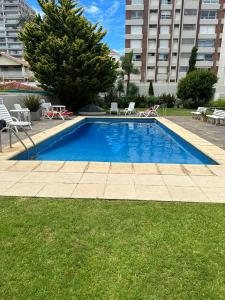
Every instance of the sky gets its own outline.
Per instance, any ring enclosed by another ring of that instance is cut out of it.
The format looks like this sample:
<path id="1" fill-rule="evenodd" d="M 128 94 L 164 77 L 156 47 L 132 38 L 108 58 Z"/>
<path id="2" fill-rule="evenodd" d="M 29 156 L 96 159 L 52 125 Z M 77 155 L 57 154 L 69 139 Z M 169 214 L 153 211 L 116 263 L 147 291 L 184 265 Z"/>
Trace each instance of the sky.
<path id="1" fill-rule="evenodd" d="M 109 46 L 113 50 L 123 53 L 124 49 L 125 21 L 125 0 L 78 0 L 80 6 L 84 7 L 85 11 L 85 16 L 91 21 L 95 23 L 98 22 L 103 26 L 103 28 L 107 30 L 107 34 L 104 40 Z M 40 12 L 40 9 L 38 5 L 37 0 L 27 0 L 27 3 L 33 7 L 37 12 Z"/>

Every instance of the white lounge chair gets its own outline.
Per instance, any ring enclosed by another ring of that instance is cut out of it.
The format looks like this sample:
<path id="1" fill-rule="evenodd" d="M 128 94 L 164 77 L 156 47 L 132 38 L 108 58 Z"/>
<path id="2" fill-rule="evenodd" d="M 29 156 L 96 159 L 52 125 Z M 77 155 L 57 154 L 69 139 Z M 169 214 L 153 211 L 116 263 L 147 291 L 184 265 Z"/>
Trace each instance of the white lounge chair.
<path id="1" fill-rule="evenodd" d="M 31 123 L 29 122 L 24 122 L 20 121 L 16 118 L 11 116 L 8 111 L 5 105 L 4 104 L 0 104 L 0 119 L 4 119 L 7 125 L 7 126 L 15 128 L 15 131 L 18 132 L 18 127 L 30 127 L 31 130 Z"/>
<path id="2" fill-rule="evenodd" d="M 118 106 L 118 103 L 116 102 L 112 102 L 111 105 L 110 110 L 110 114 L 113 112 L 119 114 L 120 114 Z"/>
<path id="3" fill-rule="evenodd" d="M 131 114 L 136 112 L 135 109 L 135 102 L 130 102 L 128 108 L 126 108 L 123 110 L 120 111 L 126 115 L 128 114 L 131 115 Z"/>
<path id="4" fill-rule="evenodd" d="M 200 119 L 203 113 L 204 114 L 205 114 L 207 110 L 207 108 L 205 107 L 198 107 L 198 109 L 196 111 L 192 112 L 191 111 L 192 117 L 192 118 L 196 119 Z"/>
<path id="5" fill-rule="evenodd" d="M 221 122 L 219 121 L 223 121 L 225 124 L 225 110 L 223 110 L 215 109 L 212 115 L 206 115 L 207 119 L 207 121 L 211 122 L 217 125 Z"/>
<path id="6" fill-rule="evenodd" d="M 18 119 L 20 121 L 25 120 L 23 121 L 31 122 L 31 117 L 30 110 L 27 108 L 22 108 L 20 104 L 14 104 L 14 107 L 17 111 L 18 109 Z M 19 117 L 20 116 L 22 116 L 22 119 L 20 118 Z"/>
<path id="7" fill-rule="evenodd" d="M 159 109 L 160 105 L 156 105 L 152 108 L 149 108 L 151 109 L 145 111 L 139 112 L 138 116 L 141 117 L 149 117 L 158 116 L 157 110 Z"/>

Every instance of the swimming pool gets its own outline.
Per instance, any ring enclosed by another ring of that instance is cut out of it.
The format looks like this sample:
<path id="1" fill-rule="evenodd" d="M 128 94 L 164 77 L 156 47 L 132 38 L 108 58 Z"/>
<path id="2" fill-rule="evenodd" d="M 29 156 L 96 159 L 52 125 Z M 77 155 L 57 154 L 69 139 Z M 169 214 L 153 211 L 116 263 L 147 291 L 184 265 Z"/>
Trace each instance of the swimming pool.
<path id="1" fill-rule="evenodd" d="M 181 164 L 217 164 L 214 161 L 205 155 L 182 138 L 156 120 L 154 119 L 136 119 L 126 118 L 122 119 L 94 118 L 87 118 L 43 142 L 37 146 L 37 155 L 34 159 L 38 160 L 57 161 L 82 161 L 113 162 L 154 163 Z M 25 152 L 13 158 L 19 160 L 26 160 L 27 156 Z M 30 153 L 34 155 L 34 149 L 30 149 Z"/>

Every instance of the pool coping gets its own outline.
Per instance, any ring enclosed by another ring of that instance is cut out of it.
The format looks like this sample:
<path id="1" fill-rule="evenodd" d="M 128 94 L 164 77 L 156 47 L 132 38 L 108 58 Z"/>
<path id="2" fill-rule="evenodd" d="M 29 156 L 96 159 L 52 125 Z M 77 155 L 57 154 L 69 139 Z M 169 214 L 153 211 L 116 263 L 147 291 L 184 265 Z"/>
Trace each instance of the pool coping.
<path id="1" fill-rule="evenodd" d="M 73 162 L 23 161 L 9 160 L 13 157 L 24 151 L 24 149 L 19 143 L 15 143 L 12 149 L 8 149 L 2 154 L 0 154 L 0 175 L 2 179 L 0 182 L 0 195 L 5 196 L 59 197 L 72 198 L 88 198 L 137 200 L 179 201 L 192 202 L 212 202 L 225 203 L 225 151 L 217 146 L 203 139 L 171 121 L 158 116 L 157 120 L 206 155 L 217 162 L 220 165 L 193 165 L 142 163 L 112 163 L 90 162 Z M 36 143 L 40 143 L 90 116 L 81 116 L 44 131 L 32 137 Z M 140 119 L 140 118 L 131 116 L 125 117 L 121 115 L 116 118 L 129 118 Z M 115 118 L 111 117 L 102 116 L 94 117 L 90 118 Z M 26 138 L 25 143 L 31 145 Z M 142 118 L 148 120 L 151 118 Z M 209 198 L 213 195 L 213 199 Z"/>
<path id="2" fill-rule="evenodd" d="M 156 119 L 160 123 L 168 128 L 193 146 L 197 149 L 220 165 L 225 165 L 225 150 L 224 150 L 193 133 L 169 120 L 162 117 L 144 118 L 129 116 L 126 117 L 122 116 L 115 117 L 121 119 L 125 119 L 129 118 L 147 120 L 152 119 Z M 74 125 L 87 118 L 90 118 L 90 116 L 81 116 L 61 124 L 54 127 L 46 130 L 31 137 L 37 145 L 56 135 L 62 131 L 69 128 Z M 8 160 L 25 151 L 23 147 L 19 142 L 13 144 L 13 149 L 7 148 L 4 153 L 0 153 L 0 160 Z M 114 115 L 113 117 L 108 116 L 91 116 L 91 118 L 102 119 L 109 118 L 115 119 Z M 23 141 L 28 147 L 29 149 L 33 147 L 28 138 Z"/>

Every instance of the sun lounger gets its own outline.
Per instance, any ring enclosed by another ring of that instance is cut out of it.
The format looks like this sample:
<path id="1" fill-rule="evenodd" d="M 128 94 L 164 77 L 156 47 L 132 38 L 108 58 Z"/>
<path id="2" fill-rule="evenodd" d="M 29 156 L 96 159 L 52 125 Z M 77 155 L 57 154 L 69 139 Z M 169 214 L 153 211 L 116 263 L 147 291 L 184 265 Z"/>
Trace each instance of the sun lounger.
<path id="1" fill-rule="evenodd" d="M 121 113 L 124 113 L 125 115 L 129 114 L 130 115 L 133 113 L 135 113 L 135 102 L 130 102 L 128 108 L 126 108 L 123 110 L 121 110 Z"/>
<path id="2" fill-rule="evenodd" d="M 27 122 L 23 121 L 25 122 L 20 121 L 16 118 L 11 116 L 8 111 L 5 105 L 4 104 L 0 104 L 0 119 L 5 120 L 7 126 L 12 127 L 18 132 L 18 128 L 21 127 L 29 127 L 31 130 L 31 123 L 26 121 Z"/>
<path id="3" fill-rule="evenodd" d="M 222 122 L 225 123 L 225 110 L 223 110 L 215 109 L 212 115 L 206 115 L 207 119 L 207 121 L 211 122 L 217 125 L 220 124 L 220 121 L 224 121 Z"/>
<path id="4" fill-rule="evenodd" d="M 205 114 L 207 110 L 207 108 L 205 107 L 198 107 L 198 109 L 196 111 L 192 112 L 191 111 L 192 117 L 192 118 L 196 119 L 200 119 L 203 113 L 204 114 Z"/>
<path id="5" fill-rule="evenodd" d="M 118 106 L 118 103 L 116 102 L 112 102 L 111 105 L 110 110 L 110 114 L 113 113 L 115 113 L 120 114 Z"/>
<path id="6" fill-rule="evenodd" d="M 154 107 L 150 108 L 151 109 L 145 111 L 139 112 L 138 116 L 141 117 L 151 117 L 158 116 L 157 110 L 159 109 L 160 105 L 155 105 Z"/>

